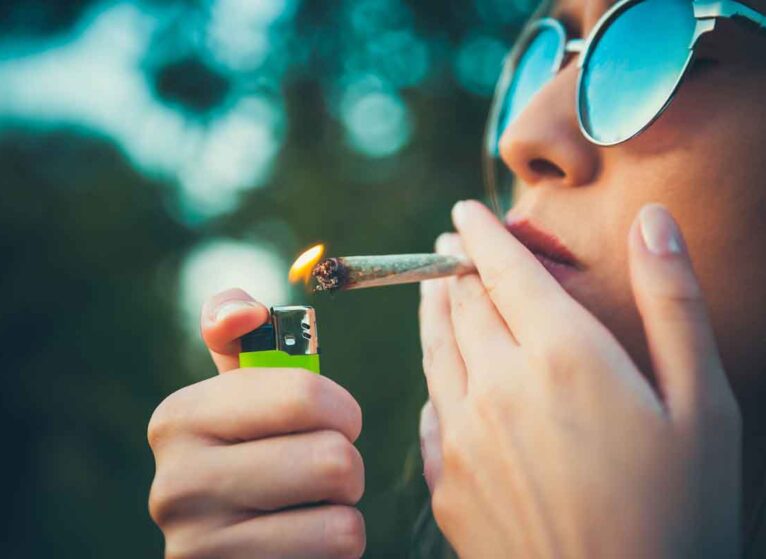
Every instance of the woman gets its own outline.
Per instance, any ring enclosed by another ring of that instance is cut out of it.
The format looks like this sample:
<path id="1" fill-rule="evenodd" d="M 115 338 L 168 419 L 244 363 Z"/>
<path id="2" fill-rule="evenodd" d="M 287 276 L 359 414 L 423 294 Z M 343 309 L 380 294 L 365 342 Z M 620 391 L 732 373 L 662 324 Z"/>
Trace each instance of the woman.
<path id="1" fill-rule="evenodd" d="M 688 0 L 627 0 L 614 7 L 600 0 L 561 0 L 541 9 L 510 59 L 499 86 L 485 148 L 517 177 L 513 206 L 503 223 L 478 202 L 460 202 L 452 213 L 457 233 L 439 237 L 437 251 L 468 254 L 480 274 L 423 284 L 420 316 L 425 371 L 430 397 L 421 417 L 422 449 L 435 520 L 459 557 L 730 557 L 766 554 L 761 515 L 765 461 L 763 419 L 766 312 L 766 189 L 762 188 L 766 169 L 766 32 L 766 2 L 695 2 Z M 328 379 L 300 371 L 241 370 L 185 388 L 164 401 L 153 416 L 148 435 L 158 462 L 149 508 L 166 535 L 168 557 L 360 557 L 365 545 L 363 520 L 354 506 L 363 492 L 363 463 L 352 444 L 361 429 L 361 413 L 351 395 Z M 235 289 L 213 298 L 203 311 L 203 336 L 221 373 L 236 370 L 237 337 L 263 323 L 268 310 Z"/>

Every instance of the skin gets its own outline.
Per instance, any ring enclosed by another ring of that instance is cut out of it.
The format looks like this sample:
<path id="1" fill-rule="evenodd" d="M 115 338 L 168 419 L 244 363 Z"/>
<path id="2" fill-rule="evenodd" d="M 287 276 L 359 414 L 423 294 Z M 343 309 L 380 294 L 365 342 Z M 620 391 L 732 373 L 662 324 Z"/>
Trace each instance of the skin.
<path id="1" fill-rule="evenodd" d="M 748 49 L 725 48 L 719 64 L 705 66 L 683 86 L 673 104 L 651 128 L 626 144 L 611 148 L 593 147 L 579 133 L 574 107 L 575 67 L 571 62 L 541 92 L 503 135 L 500 154 L 518 179 L 513 211 L 560 237 L 586 266 L 582 274 L 561 286 L 481 204 L 466 202 L 453 215 L 458 235 L 441 237 L 439 251 L 468 254 L 478 265 L 480 275 L 424 283 L 420 314 L 425 370 L 430 396 L 421 418 L 424 460 L 437 523 L 461 557 L 700 557 L 735 557 L 740 547 L 741 478 L 739 456 L 744 441 L 745 496 L 760 475 L 759 404 L 766 395 L 763 378 L 766 289 L 764 158 L 766 73 L 754 57 L 740 55 L 764 46 L 732 32 Z M 221 374 L 173 394 L 158 407 L 149 424 L 149 440 L 158 466 L 150 497 L 150 512 L 166 537 L 166 557 L 361 557 L 365 546 L 364 523 L 355 506 L 364 490 L 363 464 L 352 444 L 361 430 L 361 411 L 349 393 L 326 377 L 299 370 L 237 369 L 237 338 L 266 321 L 267 309 L 237 289 L 216 295 L 202 310 L 202 335 Z M 568 0 L 558 7 L 582 34 L 589 32 L 608 2 Z M 654 240 L 654 253 L 642 234 L 645 228 Z M 675 236 L 681 251 L 668 250 Z"/>
<path id="2" fill-rule="evenodd" d="M 434 466 L 428 442 L 424 447 L 434 514 L 440 528 L 461 557 L 735 557 L 739 551 L 739 475 L 740 415 L 722 365 L 702 295 L 678 227 L 662 205 L 646 205 L 629 230 L 628 251 L 632 289 L 649 343 L 658 391 L 654 388 L 611 332 L 590 312 L 573 298 L 492 214 L 476 201 L 457 204 L 452 217 L 460 235 L 444 236 L 437 245 L 440 253 L 469 255 L 480 274 L 423 284 L 421 311 L 424 366 L 434 413 L 439 420 L 440 463 Z"/>
<path id="3" fill-rule="evenodd" d="M 630 357 L 635 370 L 655 384 L 659 400 L 668 405 L 652 348 L 645 337 L 649 327 L 639 305 L 643 286 L 635 283 L 635 257 L 626 241 L 640 209 L 649 202 L 661 202 L 679 222 L 704 297 L 723 364 L 744 416 L 744 477 L 746 498 L 759 493 L 763 464 L 763 411 L 764 391 L 762 331 L 766 324 L 766 246 L 766 191 L 761 187 L 766 170 L 760 147 L 766 143 L 766 109 L 762 102 L 766 88 L 766 68 L 751 53 L 764 52 L 764 39 L 727 27 L 722 35 L 717 64 L 705 65 L 691 75 L 668 110 L 645 133 L 617 147 L 601 148 L 587 142 L 578 129 L 574 101 L 577 70 L 572 61 L 542 89 L 516 121 L 503 132 L 500 148 L 502 159 L 518 179 L 511 214 L 529 216 L 534 223 L 558 236 L 585 265 L 585 271 L 564 286 L 566 293 L 612 334 Z M 426 457 L 426 474 L 434 493 L 434 507 L 446 516 L 440 524 L 460 552 L 461 532 L 451 520 L 457 500 L 439 497 L 439 479 L 443 471 L 448 437 L 435 418 L 450 415 L 429 404 L 424 409 L 421 425 Z M 458 334 L 461 320 L 477 324 L 478 317 L 455 317 L 455 290 L 443 286 L 423 295 L 423 307 L 437 306 L 428 297 L 443 297 L 440 314 L 422 320 L 425 356 L 432 354 L 429 342 L 443 348 L 443 338 L 432 333 L 450 314 L 459 351 L 453 362 L 440 367 L 469 369 Z M 586 35 L 606 8 L 608 3 L 573 0 L 562 3 L 556 11 Z M 732 447 L 711 460 L 737 465 L 741 449 Z M 551 540 L 539 549 L 578 552 L 577 545 Z M 657 448 L 651 459 L 670 468 L 678 458 Z M 428 358 L 425 365 L 429 386 L 441 383 L 438 368 Z M 639 497 L 625 490 L 627 476 L 609 488 L 626 500 Z M 598 404 L 607 405 L 608 391 L 592 386 Z M 502 364 L 502 355 L 485 342 L 483 351 Z M 541 340 L 558 332 L 554 323 L 538 332 Z M 721 556 L 735 556 L 737 538 L 733 537 Z M 603 463 L 597 474 L 605 485 L 610 473 Z M 458 464 L 477 458 L 458 450 Z M 749 522 L 753 503 L 746 499 L 744 517 Z M 709 424 L 710 430 L 732 427 L 729 422 Z M 476 232 L 460 230 L 463 245 Z M 528 374 L 543 375 L 545 368 L 527 367 Z M 650 530 L 655 541 L 664 541 L 657 526 Z M 511 312 L 493 298 L 498 314 Z M 534 466 L 546 459 L 536 447 Z M 553 517 L 561 515 L 561 506 L 546 509 Z M 646 519 L 657 513 L 649 506 L 642 513 Z M 589 359 L 583 359 L 580 366 L 587 376 Z M 462 555 L 475 555 L 465 542 Z M 520 309 L 527 303 L 522 299 L 512 303 Z M 672 495 L 679 503 L 690 496 Z M 471 431 L 482 432 L 482 428 L 472 423 Z M 558 456 L 570 462 L 577 456 Z M 611 524 L 599 521 L 601 531 Z M 700 442 L 710 434 L 698 433 Z M 606 422 L 601 433 L 607 438 Z"/>
<path id="4" fill-rule="evenodd" d="M 364 520 L 355 506 L 364 491 L 363 462 L 353 443 L 361 432 L 361 409 L 350 394 L 331 380 L 302 369 L 238 369 L 239 337 L 266 322 L 268 309 L 237 288 L 214 296 L 202 309 L 201 332 L 220 374 L 172 394 L 157 407 L 149 423 L 148 439 L 156 460 L 156 472 L 150 493 L 149 506 L 151 516 L 164 533 L 167 559 L 300 558 L 348 559 L 362 556 L 365 545 Z"/>

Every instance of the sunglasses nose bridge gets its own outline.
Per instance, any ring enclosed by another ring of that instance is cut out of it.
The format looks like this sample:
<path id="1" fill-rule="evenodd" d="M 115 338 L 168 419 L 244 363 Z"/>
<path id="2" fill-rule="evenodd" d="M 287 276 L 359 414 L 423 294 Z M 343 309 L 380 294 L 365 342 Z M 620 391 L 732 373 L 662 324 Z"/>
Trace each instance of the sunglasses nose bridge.
<path id="1" fill-rule="evenodd" d="M 565 45 L 565 53 L 570 54 L 580 54 L 584 50 L 585 40 L 580 38 L 568 40 Z"/>
<path id="2" fill-rule="evenodd" d="M 564 49 L 565 56 L 572 55 L 577 57 L 577 68 L 581 67 L 583 55 L 584 50 L 585 51 L 586 42 L 583 38 L 569 39 L 565 44 Z"/>

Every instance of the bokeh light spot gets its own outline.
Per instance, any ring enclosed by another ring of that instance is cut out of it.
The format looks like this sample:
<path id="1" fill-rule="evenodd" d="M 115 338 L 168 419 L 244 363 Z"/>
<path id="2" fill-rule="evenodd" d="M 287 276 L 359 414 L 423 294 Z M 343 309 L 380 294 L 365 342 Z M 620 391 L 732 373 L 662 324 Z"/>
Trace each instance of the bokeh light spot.
<path id="1" fill-rule="evenodd" d="M 347 134 L 347 140 L 353 149 L 370 157 L 386 157 L 397 153 L 409 142 L 411 134 L 411 127 L 408 109 L 400 97 L 389 92 L 370 92 L 360 95 L 351 94 L 343 101 L 341 115 Z"/>
<path id="2" fill-rule="evenodd" d="M 212 0 L 209 10 L 210 17 L 207 29 L 207 44 L 215 60 L 230 70 L 237 71 L 253 70 L 262 65 L 271 52 L 273 46 L 269 36 L 269 30 L 271 26 L 294 15 L 297 5 L 297 0 Z"/>
<path id="3" fill-rule="evenodd" d="M 518 25 L 524 22 L 529 15 L 539 3 L 539 0 L 475 0 L 477 11 L 482 20 L 491 25 L 504 25 L 513 24 Z"/>
<path id="4" fill-rule="evenodd" d="M 385 29 L 398 29 L 411 27 L 412 21 L 412 14 L 408 7 L 399 0 L 353 0 L 349 11 L 351 24 L 354 31 L 365 38 L 371 37 Z"/>
<path id="5" fill-rule="evenodd" d="M 183 325 L 188 334 L 196 339 L 199 335 L 200 310 L 205 300 L 218 292 L 234 287 L 242 288 L 258 301 L 268 306 L 286 303 L 290 291 L 286 279 L 289 265 L 274 252 L 267 247 L 252 243 L 218 238 L 198 246 L 187 255 L 181 269 L 180 280 L 180 298 Z"/>
<path id="6" fill-rule="evenodd" d="M 467 38 L 460 46 L 455 61 L 455 72 L 458 80 L 463 87 L 469 91 L 480 95 L 487 96 L 491 94 L 501 70 L 503 60 L 508 50 L 502 42 L 492 37 L 484 36 L 475 36 Z"/>
<path id="7" fill-rule="evenodd" d="M 429 69 L 429 53 L 427 44 L 408 31 L 390 31 L 382 34 L 376 39 L 371 42 L 369 47 L 375 64 L 388 78 L 396 87 L 411 87 L 420 83 L 426 76 Z"/>
<path id="8" fill-rule="evenodd" d="M 197 157 L 188 159 L 181 175 L 187 203 L 191 210 L 203 215 L 212 215 L 234 209 L 238 194 L 247 189 L 261 185 L 269 177 L 273 161 L 281 146 L 284 115 L 278 106 L 266 98 L 253 97 L 244 99 L 227 114 L 211 124 L 204 137 Z"/>

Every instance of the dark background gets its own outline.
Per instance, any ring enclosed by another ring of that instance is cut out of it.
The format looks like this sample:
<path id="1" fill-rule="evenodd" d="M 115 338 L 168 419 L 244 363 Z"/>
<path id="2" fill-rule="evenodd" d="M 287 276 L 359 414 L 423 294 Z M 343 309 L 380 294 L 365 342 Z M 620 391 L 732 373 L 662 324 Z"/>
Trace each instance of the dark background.
<path id="1" fill-rule="evenodd" d="M 296 253 L 316 241 L 324 241 L 336 255 L 430 251 L 435 236 L 450 228 L 449 209 L 457 199 L 483 196 L 480 162 L 482 128 L 501 60 L 535 0 L 217 0 L 177 3 L 5 0 L 0 3 L 0 337 L 2 341 L 4 477 L 1 557 L 161 557 L 162 535 L 150 521 L 146 503 L 154 466 L 144 433 L 153 408 L 170 392 L 215 373 L 196 332 L 198 307 L 204 297 L 225 286 L 241 285 L 266 304 L 307 303 L 317 308 L 325 374 L 347 387 L 365 410 L 364 429 L 358 445 L 366 463 L 367 491 L 361 505 L 368 528 L 368 557 L 403 557 L 413 522 L 426 494 L 417 447 L 417 417 L 426 396 L 417 335 L 417 287 L 408 286 L 316 297 L 287 285 L 286 270 Z"/>

